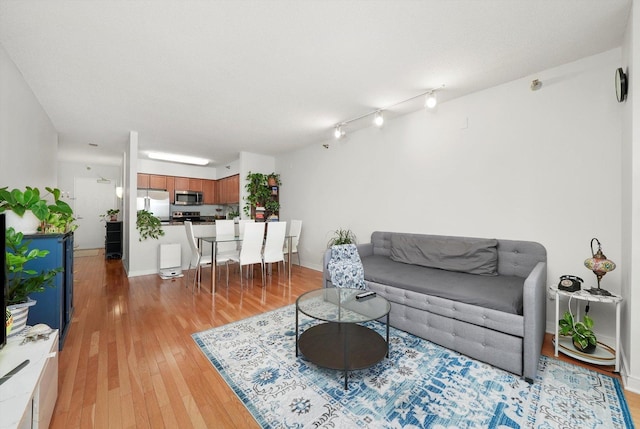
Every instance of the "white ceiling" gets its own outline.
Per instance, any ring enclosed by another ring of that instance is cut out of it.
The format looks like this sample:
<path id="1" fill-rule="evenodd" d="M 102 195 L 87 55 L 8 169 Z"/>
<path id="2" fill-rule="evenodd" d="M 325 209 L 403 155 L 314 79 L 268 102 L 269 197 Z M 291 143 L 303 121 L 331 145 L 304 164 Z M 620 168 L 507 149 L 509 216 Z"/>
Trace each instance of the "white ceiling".
<path id="1" fill-rule="evenodd" d="M 239 151 L 271 154 L 330 139 L 334 124 L 414 96 L 429 88 L 447 85 L 437 94 L 441 102 L 620 46 L 632 0 L 382 0 L 164 1 L 114 0 L 76 1 L 0 0 L 0 42 L 18 67 L 59 132 L 60 159 L 95 162 L 96 156 L 112 156 L 117 161 L 131 130 L 138 131 L 140 151 L 159 150 L 206 157 L 221 165 L 238 158 Z"/>

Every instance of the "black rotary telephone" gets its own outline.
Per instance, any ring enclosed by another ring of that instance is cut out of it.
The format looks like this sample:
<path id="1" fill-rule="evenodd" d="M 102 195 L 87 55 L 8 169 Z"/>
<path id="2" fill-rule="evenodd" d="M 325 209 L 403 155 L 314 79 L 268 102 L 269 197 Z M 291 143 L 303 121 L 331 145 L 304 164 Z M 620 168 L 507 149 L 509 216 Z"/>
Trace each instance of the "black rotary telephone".
<path id="1" fill-rule="evenodd" d="M 570 275 L 563 275 L 560 277 L 560 281 L 558 285 L 558 289 L 564 291 L 573 292 L 577 291 L 581 289 L 581 284 L 583 281 L 582 279 L 576 276 Z"/>

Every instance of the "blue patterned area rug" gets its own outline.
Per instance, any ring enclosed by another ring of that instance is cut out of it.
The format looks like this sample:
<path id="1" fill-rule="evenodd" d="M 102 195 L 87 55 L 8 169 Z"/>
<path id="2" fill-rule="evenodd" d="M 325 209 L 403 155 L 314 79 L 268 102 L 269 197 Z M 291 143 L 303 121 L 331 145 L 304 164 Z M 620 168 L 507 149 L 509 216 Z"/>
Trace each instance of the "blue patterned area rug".
<path id="1" fill-rule="evenodd" d="M 532 385 L 511 374 L 454 352 L 407 333 L 391 328 L 390 339 L 390 357 L 370 368 L 351 372 L 349 376 L 349 390 L 344 390 L 343 372 L 319 368 L 302 357 L 295 358 L 295 305 L 290 306 L 192 335 L 197 344 L 252 414 L 260 426 L 267 428 L 433 428 L 441 429 L 482 428 L 634 428 L 619 380 L 581 367 L 545 357 L 541 358 L 536 382 Z M 301 314 L 301 332 L 318 322 Z M 384 335 L 384 324 L 372 322 L 368 325 Z"/>

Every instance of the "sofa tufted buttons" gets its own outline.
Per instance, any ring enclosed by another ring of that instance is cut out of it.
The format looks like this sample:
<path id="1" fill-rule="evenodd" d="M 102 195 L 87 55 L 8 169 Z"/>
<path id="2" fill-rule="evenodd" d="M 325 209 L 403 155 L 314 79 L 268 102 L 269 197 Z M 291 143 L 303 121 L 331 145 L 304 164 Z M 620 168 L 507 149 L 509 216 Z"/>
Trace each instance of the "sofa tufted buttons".
<path id="1" fill-rule="evenodd" d="M 484 314 L 482 317 L 483 320 L 486 320 L 487 318 L 486 314 L 485 316 Z"/>

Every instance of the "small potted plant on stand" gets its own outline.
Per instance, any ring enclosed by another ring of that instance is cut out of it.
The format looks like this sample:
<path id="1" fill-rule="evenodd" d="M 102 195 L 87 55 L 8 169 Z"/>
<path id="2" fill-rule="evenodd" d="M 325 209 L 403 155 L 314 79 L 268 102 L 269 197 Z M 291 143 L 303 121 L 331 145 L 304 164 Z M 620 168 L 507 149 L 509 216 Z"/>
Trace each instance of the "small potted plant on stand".
<path id="1" fill-rule="evenodd" d="M 22 331 L 26 325 L 29 308 L 37 303 L 28 296 L 36 292 L 43 292 L 45 288 L 54 286 L 55 276 L 64 269 L 60 267 L 39 272 L 25 267 L 30 261 L 48 256 L 49 250 L 29 249 L 29 241 L 23 242 L 23 234 L 11 227 L 6 230 L 6 264 L 7 280 L 5 293 L 9 310 L 13 319 L 13 326 L 10 336 L 16 335 Z"/>
<path id="2" fill-rule="evenodd" d="M 571 312 L 567 311 L 563 314 L 563 318 L 559 320 L 559 335 L 571 336 L 575 349 L 584 353 L 592 353 L 595 351 L 597 344 L 597 338 L 592 330 L 594 323 L 592 318 L 585 314 L 582 322 L 576 322 Z"/>
<path id="3" fill-rule="evenodd" d="M 267 182 L 268 186 L 272 187 L 277 186 L 281 186 L 280 175 L 274 172 L 273 172 L 267 175 Z"/>
<path id="4" fill-rule="evenodd" d="M 109 221 L 114 222 L 118 220 L 118 215 L 120 211 L 119 209 L 108 209 L 106 213 L 107 214 L 99 215 L 106 220 L 108 219 Z"/>

